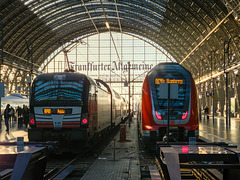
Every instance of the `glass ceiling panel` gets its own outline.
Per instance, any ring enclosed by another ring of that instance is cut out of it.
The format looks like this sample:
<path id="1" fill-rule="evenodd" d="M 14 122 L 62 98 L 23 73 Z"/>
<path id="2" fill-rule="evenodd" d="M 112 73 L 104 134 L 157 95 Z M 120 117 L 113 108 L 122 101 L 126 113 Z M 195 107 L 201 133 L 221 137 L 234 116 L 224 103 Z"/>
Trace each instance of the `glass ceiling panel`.
<path id="1" fill-rule="evenodd" d="M 126 98 L 128 98 L 128 87 L 124 87 L 124 82 L 128 80 L 128 61 L 131 65 L 130 75 L 131 85 L 131 91 L 136 99 L 138 95 L 140 95 L 143 81 L 147 72 L 156 65 L 161 62 L 169 62 L 169 55 L 159 46 L 154 47 L 151 41 L 139 36 L 116 33 L 112 32 L 113 38 L 116 45 L 118 53 L 120 57 L 120 62 L 118 59 L 116 50 L 114 48 L 112 40 L 109 36 L 109 33 L 104 33 L 98 34 L 81 39 L 81 43 L 74 43 L 65 49 L 72 48 L 68 53 L 68 57 L 71 68 L 78 72 L 89 75 L 94 78 L 102 79 L 112 86 L 116 91 L 120 93 Z M 62 72 L 68 68 L 67 65 L 66 58 L 61 51 L 48 65 L 44 70 L 44 72 Z M 131 101 L 135 103 L 135 99 Z M 172 61 L 176 62 L 173 58 Z M 140 40 L 140 38 L 145 40 Z"/>

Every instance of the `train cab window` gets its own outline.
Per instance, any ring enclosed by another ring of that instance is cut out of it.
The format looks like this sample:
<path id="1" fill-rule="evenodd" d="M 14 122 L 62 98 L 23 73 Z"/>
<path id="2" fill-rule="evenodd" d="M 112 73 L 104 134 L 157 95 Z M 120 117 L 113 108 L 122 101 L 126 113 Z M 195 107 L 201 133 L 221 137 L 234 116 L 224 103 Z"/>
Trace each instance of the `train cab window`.
<path id="1" fill-rule="evenodd" d="M 172 107 L 179 108 L 183 108 L 184 106 L 185 99 L 186 93 L 185 94 L 186 90 L 186 89 L 185 85 L 179 85 L 178 98 L 179 99 L 175 99 L 171 100 L 170 105 Z M 160 96 L 160 86 L 156 86 L 156 91 L 158 92 L 156 92 L 158 99 L 158 103 L 161 109 L 166 109 L 168 105 L 167 99 L 161 99 Z"/>
<path id="2" fill-rule="evenodd" d="M 60 81 L 54 80 L 48 81 L 40 80 L 36 82 L 35 81 L 34 88 L 35 93 L 34 100 L 36 102 L 46 101 L 65 100 L 73 100 L 82 101 L 83 87 L 83 85 L 84 81 L 80 80 L 81 81 Z"/>
<path id="3" fill-rule="evenodd" d="M 186 79 L 178 73 L 173 73 L 165 75 L 167 74 L 158 75 L 157 79 L 156 77 L 155 80 L 155 86 L 157 99 L 157 103 L 159 107 L 159 109 L 167 109 L 168 105 L 168 100 L 166 99 L 161 99 L 160 94 L 160 84 L 163 83 L 177 83 L 178 85 L 178 99 L 172 99 L 170 102 L 170 106 L 176 109 L 183 109 L 185 105 L 186 99 L 187 101 L 186 90 L 187 92 L 186 83 Z"/>

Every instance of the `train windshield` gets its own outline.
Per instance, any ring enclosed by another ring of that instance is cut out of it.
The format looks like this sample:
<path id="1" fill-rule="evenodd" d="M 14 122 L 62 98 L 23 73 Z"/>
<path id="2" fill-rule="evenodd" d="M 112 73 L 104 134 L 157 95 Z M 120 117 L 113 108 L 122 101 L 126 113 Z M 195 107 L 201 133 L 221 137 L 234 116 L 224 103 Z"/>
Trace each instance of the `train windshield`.
<path id="1" fill-rule="evenodd" d="M 43 102 L 45 103 L 58 102 L 65 102 L 70 100 L 72 104 L 73 102 L 77 103 L 82 102 L 83 94 L 83 85 L 84 81 L 81 80 L 77 81 L 64 81 L 52 80 L 48 81 L 40 80 L 36 82 L 35 83 L 33 87 L 34 89 L 34 95 L 33 99 L 35 103 L 39 103 Z"/>
<path id="2" fill-rule="evenodd" d="M 177 96 L 179 96 L 175 99 L 171 99 L 170 102 L 170 107 L 176 109 L 185 109 L 185 104 L 188 104 L 188 99 L 189 93 L 186 92 L 190 90 L 186 86 L 186 79 L 178 73 L 171 73 L 169 74 L 159 74 L 157 78 L 155 78 L 155 85 L 157 100 L 157 102 L 159 109 L 167 109 L 168 107 L 168 99 L 162 96 L 163 92 L 162 93 L 160 89 L 161 84 L 165 83 L 166 84 L 178 84 L 178 91 Z"/>

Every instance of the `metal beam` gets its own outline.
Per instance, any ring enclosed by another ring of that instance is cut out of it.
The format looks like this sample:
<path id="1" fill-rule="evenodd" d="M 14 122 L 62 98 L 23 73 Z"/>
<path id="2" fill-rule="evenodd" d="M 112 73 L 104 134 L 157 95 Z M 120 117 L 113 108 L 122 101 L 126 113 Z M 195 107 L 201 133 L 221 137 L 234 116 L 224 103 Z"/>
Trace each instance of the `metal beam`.
<path id="1" fill-rule="evenodd" d="M 202 39 L 203 40 L 199 42 L 197 46 L 194 47 L 188 55 L 186 55 L 186 57 L 178 64 L 182 64 L 185 60 L 186 61 L 187 58 L 199 47 L 203 44 L 205 40 L 207 40 L 208 37 L 222 24 L 233 12 L 233 10 L 229 12 L 216 26 Z"/>

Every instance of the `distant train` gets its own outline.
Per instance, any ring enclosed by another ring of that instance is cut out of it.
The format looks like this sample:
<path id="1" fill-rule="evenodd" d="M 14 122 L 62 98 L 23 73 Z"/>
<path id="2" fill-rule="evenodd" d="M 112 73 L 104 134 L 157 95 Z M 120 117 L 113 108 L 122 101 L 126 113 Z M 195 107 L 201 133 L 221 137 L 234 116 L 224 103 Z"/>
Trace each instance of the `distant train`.
<path id="1" fill-rule="evenodd" d="M 100 80 L 95 80 L 85 74 L 65 72 L 63 73 L 47 73 L 38 75 L 33 82 L 30 97 L 30 127 L 28 130 L 29 141 L 58 141 L 66 145 L 69 144 L 73 144 L 85 147 L 96 141 L 99 136 L 118 125 L 126 116 L 127 102 L 116 92 L 111 89 L 107 84 Z"/>
<path id="2" fill-rule="evenodd" d="M 143 83 L 142 92 L 141 109 L 139 117 L 140 129 L 142 138 L 145 144 L 150 144 L 150 142 L 154 142 L 156 140 L 162 141 L 167 132 L 168 116 L 168 108 L 169 110 L 169 122 L 170 132 L 171 138 L 179 141 L 183 141 L 188 140 L 188 137 L 198 137 L 199 121 L 197 103 L 197 94 L 195 84 L 190 72 L 180 65 L 176 63 L 161 63 L 157 65 L 147 74 Z M 171 99 L 168 96 L 166 85 L 169 86 L 174 88 L 173 93 L 175 94 L 175 98 Z M 168 105 L 168 97 L 170 99 L 169 108 Z M 173 84 L 172 86 L 169 85 Z"/>

